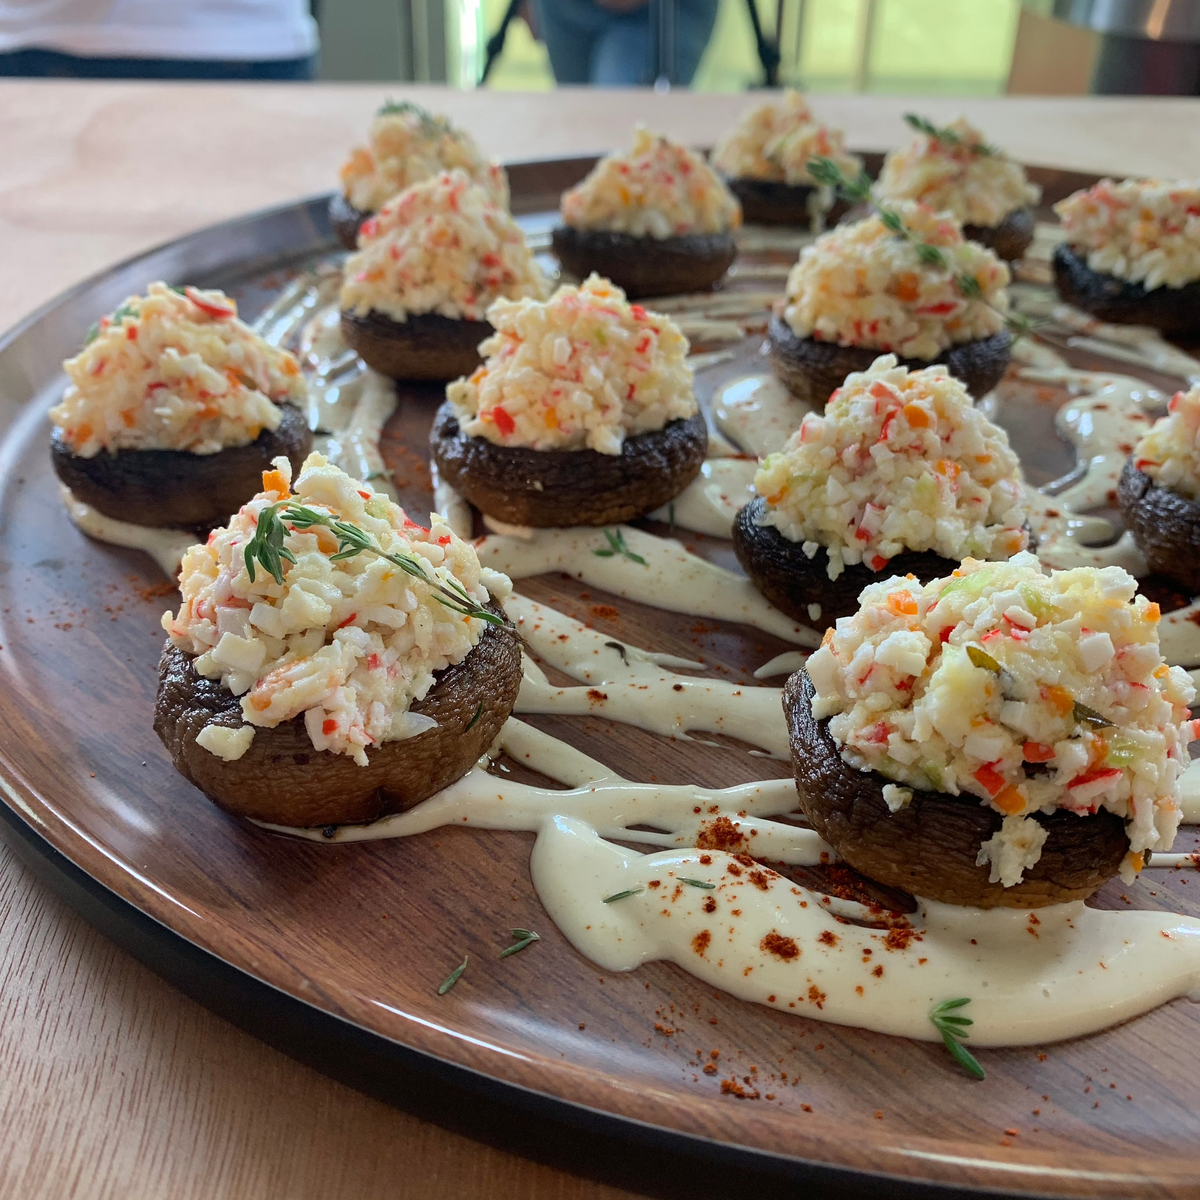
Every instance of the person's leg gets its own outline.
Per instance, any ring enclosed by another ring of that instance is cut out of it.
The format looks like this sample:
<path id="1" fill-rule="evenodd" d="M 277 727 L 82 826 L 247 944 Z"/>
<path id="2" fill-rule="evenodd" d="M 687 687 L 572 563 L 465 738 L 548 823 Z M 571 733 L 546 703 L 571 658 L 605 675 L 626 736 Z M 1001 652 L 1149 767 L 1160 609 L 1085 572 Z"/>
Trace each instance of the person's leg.
<path id="1" fill-rule="evenodd" d="M 547 47 L 556 81 L 560 84 L 586 84 L 591 82 L 591 64 L 595 39 L 607 22 L 608 16 L 591 0 L 535 0 L 536 13 L 542 39 Z"/>
<path id="2" fill-rule="evenodd" d="M 32 48 L 0 54 L 0 76 L 108 79 L 114 78 L 164 80 L 171 79 L 206 80 L 307 80 L 313 78 L 315 71 L 315 57 L 260 62 L 166 59 L 126 57 L 90 57 L 70 55 L 55 51 Z"/>
<path id="3" fill-rule="evenodd" d="M 676 82 L 681 86 L 690 86 L 713 31 L 720 0 L 677 0 L 675 65 L 676 69 Z"/>
<path id="4" fill-rule="evenodd" d="M 630 13 L 612 16 L 607 27 L 596 40 L 592 51 L 590 69 L 590 82 L 597 86 L 624 87 L 644 86 L 652 82 L 656 71 L 652 56 L 654 44 L 650 29 L 650 4 Z"/>

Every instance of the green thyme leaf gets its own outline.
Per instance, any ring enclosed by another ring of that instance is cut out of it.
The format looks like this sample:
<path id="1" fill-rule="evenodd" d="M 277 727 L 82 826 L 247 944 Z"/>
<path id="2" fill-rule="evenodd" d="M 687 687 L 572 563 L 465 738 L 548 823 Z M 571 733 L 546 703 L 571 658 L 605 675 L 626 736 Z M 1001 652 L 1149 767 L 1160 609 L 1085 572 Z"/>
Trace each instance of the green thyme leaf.
<path id="1" fill-rule="evenodd" d="M 1076 700 L 1073 706 L 1073 716 L 1077 722 L 1089 724 L 1098 727 L 1114 727 L 1114 723 L 1097 711 Z"/>
<path id="2" fill-rule="evenodd" d="M 85 336 L 84 343 L 85 346 L 89 345 L 99 336 L 100 330 L 99 323 L 97 322 L 90 326 Z"/>
<path id="3" fill-rule="evenodd" d="M 961 1040 L 968 1037 L 965 1027 L 974 1023 L 971 1019 L 956 1015 L 950 1015 L 954 1010 L 959 1009 L 970 1003 L 970 998 L 961 998 L 939 1003 L 930 1012 L 929 1017 L 936 1030 L 940 1034 L 947 1049 L 958 1065 L 975 1078 L 982 1080 L 986 1074 L 983 1068 L 971 1052 L 961 1044 Z"/>
<path id="4" fill-rule="evenodd" d="M 518 939 L 514 945 L 508 947 L 500 952 L 499 957 L 504 958 L 517 953 L 523 950 L 536 941 L 540 940 L 540 936 L 536 932 L 526 929 L 511 929 L 510 933 L 514 939 Z"/>
<path id="5" fill-rule="evenodd" d="M 647 559 L 631 551 L 625 542 L 623 533 L 620 529 L 616 530 L 606 529 L 604 531 L 609 548 L 605 549 L 594 550 L 593 555 L 601 557 L 612 557 L 619 554 L 634 562 L 644 566 L 648 566 Z"/>
<path id="6" fill-rule="evenodd" d="M 603 644 L 609 648 L 615 649 L 621 657 L 623 662 L 628 666 L 628 657 L 626 649 L 624 645 L 615 641 L 608 641 Z"/>
<path id="7" fill-rule="evenodd" d="M 627 889 L 611 895 L 603 899 L 603 903 L 608 904 L 616 902 L 626 898 L 640 894 L 646 890 L 642 887 Z"/>
<path id="8" fill-rule="evenodd" d="M 929 243 L 921 241 L 914 241 L 913 245 L 920 261 L 928 265 L 943 267 L 947 265 L 946 257 L 940 248 Z"/>
<path id="9" fill-rule="evenodd" d="M 267 507 L 260 512 L 254 537 L 247 543 L 244 553 L 248 573 L 254 582 L 256 560 L 279 584 L 283 583 L 282 559 L 295 563 L 295 557 L 283 546 L 288 526 L 298 530 L 307 530 L 317 526 L 329 529 L 337 539 L 338 549 L 330 561 L 346 560 L 365 552 L 377 555 L 399 567 L 402 571 L 432 588 L 433 599 L 461 615 L 503 626 L 505 619 L 475 603 L 462 586 L 452 579 L 442 583 L 428 573 L 424 560 L 413 554 L 385 552 L 366 531 L 353 524 L 291 501 L 281 501 Z"/>
<path id="10" fill-rule="evenodd" d="M 690 886 L 707 890 L 712 890 L 717 886 L 712 882 L 691 878 L 680 877 L 677 882 Z"/>
<path id="11" fill-rule="evenodd" d="M 1000 673 L 1002 668 L 996 660 L 980 647 L 972 645 L 967 645 L 966 650 L 969 659 L 974 666 L 984 669 L 996 674 Z"/>
<path id="12" fill-rule="evenodd" d="M 464 732 L 470 731 L 479 720 L 481 716 L 484 702 L 480 701 L 474 714 L 470 721 L 464 729 Z"/>
<path id="13" fill-rule="evenodd" d="M 676 511 L 674 501 L 668 505 L 669 525 L 669 534 L 674 537 L 676 522 Z"/>
<path id="14" fill-rule="evenodd" d="M 468 962 L 468 957 L 465 956 L 463 962 L 450 973 L 437 990 L 437 994 L 441 996 L 445 995 L 459 981 L 466 969 Z"/>
<path id="15" fill-rule="evenodd" d="M 991 156 L 997 152 L 996 147 L 984 142 L 967 142 L 954 130 L 948 127 L 939 127 L 927 118 L 914 113 L 906 113 L 903 118 L 914 129 L 946 145 L 960 147 L 980 156 Z"/>

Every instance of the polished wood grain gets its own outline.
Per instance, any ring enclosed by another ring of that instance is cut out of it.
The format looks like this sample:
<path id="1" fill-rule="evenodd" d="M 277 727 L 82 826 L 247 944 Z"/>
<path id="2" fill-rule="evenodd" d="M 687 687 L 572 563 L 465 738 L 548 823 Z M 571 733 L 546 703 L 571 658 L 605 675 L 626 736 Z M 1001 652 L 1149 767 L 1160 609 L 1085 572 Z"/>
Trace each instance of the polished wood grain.
<path id="1" fill-rule="evenodd" d="M 619 1068 L 643 1097 L 618 1096 L 630 1113 L 658 1120 L 681 1104 L 697 1127 L 836 1159 L 849 1154 L 889 1172 L 999 1178 L 1079 1192 L 1193 1191 L 1196 1094 L 1189 1077 L 1196 1022 L 1183 1002 L 1109 1034 L 1049 1050 L 990 1053 L 987 1092 L 949 1073 L 940 1050 L 763 1013 L 703 994 L 683 973 L 660 965 L 605 981 L 542 923 L 545 955 L 501 976 L 489 960 L 491 927 L 534 920 L 539 911 L 523 870 L 528 838 L 454 832 L 364 852 L 357 862 L 382 890 L 486 853 L 512 865 L 513 889 L 488 892 L 456 867 L 411 977 L 389 976 L 383 994 L 415 988 L 422 1003 L 464 947 L 483 968 L 434 1015 L 475 1022 L 497 1043 L 525 1040 L 527 1058 L 553 1090 Z M 0 858 L 0 1027 L 1 1195 L 618 1195 L 405 1117 L 312 1074 L 182 999 L 88 929 L 2 854 Z M 6 480 L 2 597 L 7 694 L 24 698 L 0 718 L 0 748 L 16 748 L 47 812 L 66 795 L 91 797 L 80 816 L 94 833 L 93 865 L 144 868 L 166 839 L 183 848 L 166 881 L 220 916 L 250 902 L 255 920 L 240 948 L 262 964 L 263 939 L 288 939 L 290 986 L 302 992 L 328 968 L 346 933 L 320 906 L 359 871 L 312 847 L 289 848 L 225 821 L 172 776 L 155 741 L 135 741 L 144 759 L 108 747 L 97 722 L 141 739 L 161 599 L 141 599 L 154 574 L 135 556 L 81 547 L 82 592 L 71 595 L 58 548 L 73 539 L 46 485 L 43 451 L 34 437 Z M 5 85 L 0 96 L 0 237 L 6 264 L 1 323 L 102 263 L 220 216 L 319 188 L 379 97 L 375 89 L 226 89 Z M 1195 103 L 1077 102 L 1053 110 L 988 103 L 921 105 L 940 114 L 961 107 L 1054 162 L 1169 173 L 1179 154 L 1195 156 Z M 519 155 L 602 146 L 618 141 L 635 110 L 700 142 L 744 102 L 741 98 L 577 97 L 555 99 L 446 96 L 493 150 Z M 712 1048 L 746 1070 L 798 1072 L 801 1083 L 772 1104 L 712 1098 L 691 1079 L 695 1050 Z M 635 641 L 640 626 L 666 646 L 743 664 L 775 648 L 727 629 L 664 628 L 626 604 L 612 631 Z M 627 771 L 728 771 L 732 757 L 698 758 L 694 745 L 665 754 L 658 738 L 624 732 L 622 764 Z M 877 145 L 895 140 L 900 106 L 876 100 L 837 103 Z M 392 905 L 360 914 L 372 957 L 394 962 L 403 939 Z M 342 979 L 344 1011 L 366 1022 L 379 1021 L 361 963 Z M 401 421 L 389 443 L 389 461 L 420 491 L 422 466 L 405 441 L 417 432 Z M 536 593 L 588 618 L 593 600 L 552 582 Z M 1129 902 L 1188 906 L 1188 887 L 1178 875 L 1152 901 L 1137 891 Z M 658 1010 L 683 1001 L 702 1009 L 671 1015 L 672 1038 L 654 1032 Z M 496 997 L 511 997 L 538 1037 L 497 1015 Z M 586 724 L 584 748 L 612 744 L 604 723 Z M 215 858 L 249 874 L 237 884 L 211 868 Z M 563 994 L 580 1004 L 578 1022 L 564 1019 Z M 199 164 L 220 159 L 221 188 Z M 148 890 L 131 876 L 128 893 L 146 902 Z M 579 731 L 580 722 L 543 722 L 547 728 Z M 489 914 L 483 925 L 461 917 L 468 909 Z"/>

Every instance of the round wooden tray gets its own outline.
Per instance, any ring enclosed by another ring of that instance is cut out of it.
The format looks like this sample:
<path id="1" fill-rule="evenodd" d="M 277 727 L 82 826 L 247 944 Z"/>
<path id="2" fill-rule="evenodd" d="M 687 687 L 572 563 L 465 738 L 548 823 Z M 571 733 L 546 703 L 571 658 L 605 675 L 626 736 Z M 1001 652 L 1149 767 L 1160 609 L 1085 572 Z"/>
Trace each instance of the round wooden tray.
<path id="1" fill-rule="evenodd" d="M 661 962 L 618 976 L 601 971 L 574 951 L 543 912 L 527 876 L 531 836 L 451 828 L 400 841 L 328 846 L 279 838 L 223 815 L 175 772 L 151 728 L 162 612 L 175 597 L 148 557 L 88 541 L 66 519 L 48 459 L 46 410 L 65 384 L 60 367 L 96 316 L 156 278 L 227 288 L 251 320 L 298 266 L 333 251 L 322 197 L 206 230 L 114 268 L 74 288 L 0 340 L 0 818 L 17 852 L 88 918 L 178 987 L 283 1050 L 371 1093 L 510 1148 L 637 1188 L 679 1194 L 729 1194 L 783 1175 L 837 1191 L 1106 1195 L 1195 1195 L 1200 1174 L 1200 1086 L 1195 1069 L 1200 1009 L 1183 1000 L 1100 1035 L 1047 1047 L 982 1051 L 989 1078 L 981 1084 L 958 1072 L 941 1048 L 795 1017 L 738 1001 Z M 522 582 L 519 590 L 635 644 L 706 661 L 715 673 L 753 685 L 751 670 L 788 647 L 763 634 L 620 602 L 558 575 Z M 744 748 L 670 740 L 595 718 L 529 719 L 633 777 L 726 786 L 788 771 L 787 764 L 748 755 Z M 406 507 L 428 511 L 427 433 L 439 391 L 406 387 L 382 446 Z M 1071 453 L 1052 436 L 1053 403 L 1006 383 L 1000 412 L 1037 483 L 1069 468 Z M 546 228 L 559 195 L 591 162 L 567 159 L 512 168 L 514 207 L 533 228 Z M 1170 908 L 1197 915 L 1200 878 L 1176 871 L 1104 890 L 1101 905 Z M 499 960 L 510 927 L 536 928 L 543 940 L 522 954 Z M 1053 200 L 1092 178 L 1035 170 Z M 742 360 L 702 374 L 699 391 L 745 370 L 758 347 L 749 342 Z M 731 565 L 729 543 L 694 537 L 696 551 Z M 446 997 L 436 987 L 467 953 L 472 969 Z M 759 1098 L 738 1099 L 728 1081 Z"/>

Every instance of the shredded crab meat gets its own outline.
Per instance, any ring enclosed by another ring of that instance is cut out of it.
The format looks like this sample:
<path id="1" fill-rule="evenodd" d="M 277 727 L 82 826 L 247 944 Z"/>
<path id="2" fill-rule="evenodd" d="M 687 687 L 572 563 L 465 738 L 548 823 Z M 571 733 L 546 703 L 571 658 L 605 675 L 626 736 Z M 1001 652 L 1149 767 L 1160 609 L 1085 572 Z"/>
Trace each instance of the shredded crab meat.
<path id="1" fill-rule="evenodd" d="M 817 124 L 802 94 L 788 88 L 779 99 L 761 104 L 744 113 L 737 125 L 719 141 L 712 155 L 713 165 L 727 177 L 780 181 L 795 186 L 813 186 L 815 182 L 807 171 L 808 163 L 815 157 L 829 158 L 849 177 L 856 177 L 862 169 L 862 160 L 846 150 L 843 133 Z"/>
<path id="2" fill-rule="evenodd" d="M 372 121 L 366 147 L 356 147 L 340 171 L 341 184 L 348 201 L 361 211 L 373 212 L 383 207 L 394 195 L 408 187 L 447 170 L 462 169 L 501 207 L 509 207 L 508 179 L 502 167 L 483 158 L 470 134 L 453 125 L 447 116 L 430 114 L 418 105 L 406 102 L 385 104 Z"/>
<path id="3" fill-rule="evenodd" d="M 436 513 L 428 529 L 413 522 L 397 504 L 313 453 L 305 462 L 293 489 L 289 462 L 279 457 L 264 477 L 264 490 L 200 545 L 192 546 L 183 559 L 180 580 L 182 600 L 178 613 L 166 612 L 161 622 L 175 647 L 194 657 L 195 670 L 240 696 L 245 732 L 233 731 L 245 743 L 221 757 L 238 757 L 250 744 L 254 728 L 271 728 L 302 715 L 313 748 L 348 755 L 365 766 L 369 746 L 417 735 L 432 726 L 430 719 L 409 711 L 411 703 L 426 696 L 438 672 L 463 660 L 480 639 L 486 623 L 438 600 L 448 589 L 478 605 L 507 598 L 512 586 L 505 575 L 480 566 L 474 546 L 456 536 Z M 305 506 L 330 519 L 351 523 L 384 552 L 414 561 L 423 574 L 420 579 L 375 552 L 338 558 L 338 539 L 327 527 L 289 528 L 283 543 L 296 562 L 282 561 L 282 584 L 259 562 L 252 575 L 245 556 L 263 511 L 286 502 Z M 219 753 L 229 735 L 214 735 L 213 753 Z"/>
<path id="4" fill-rule="evenodd" d="M 1028 182 L 1023 167 L 1000 150 L 987 144 L 981 133 L 961 117 L 946 128 L 953 137 L 941 138 L 921 132 L 909 146 L 888 153 L 873 193 L 882 204 L 905 200 L 917 201 L 937 211 L 949 211 L 959 223 L 994 227 L 1016 209 L 1039 203 L 1041 188 Z"/>
<path id="5" fill-rule="evenodd" d="M 933 551 L 955 561 L 966 557 L 1007 558 L 1027 545 L 1025 491 L 1018 460 L 1005 433 L 974 408 L 964 386 L 940 365 L 911 373 L 890 355 L 878 358 L 867 372 L 852 374 L 831 397 L 823 415 L 808 414 L 783 451 L 767 456 L 754 478 L 755 491 L 767 501 L 761 524 L 772 526 L 812 557 L 825 550 L 829 577 L 836 580 L 847 564 L 865 563 L 874 571 L 886 570 L 888 560 L 905 550 Z"/>
<path id="6" fill-rule="evenodd" d="M 967 560 L 949 576 L 924 585 L 912 577 L 894 577 L 863 589 L 858 614 L 840 619 L 805 665 L 815 689 L 811 710 L 817 719 L 829 718 L 828 730 L 848 764 L 911 788 L 975 797 L 1005 818 L 1001 830 L 980 848 L 980 863 L 991 863 L 992 879 L 1011 887 L 1038 860 L 1043 839 L 1032 816 L 1063 808 L 1084 818 L 1103 808 L 1125 819 L 1131 850 L 1123 869 L 1127 876 L 1142 866 L 1146 850 L 1169 849 L 1180 821 L 1179 783 L 1198 724 L 1188 712 L 1197 692 L 1185 670 L 1165 664 L 1158 646 L 1159 607 L 1137 593 L 1137 581 L 1117 566 L 1045 572 L 1033 554 L 1021 553 L 1003 564 Z"/>
<path id="7" fill-rule="evenodd" d="M 564 224 L 578 229 L 610 231 L 662 239 L 686 234 L 726 232 L 741 223 L 741 206 L 702 156 L 673 141 L 639 126 L 629 153 L 604 156 L 582 182 L 562 195 L 561 210 Z"/>
<path id="8" fill-rule="evenodd" d="M 159 281 L 149 285 L 146 294 L 132 296 L 94 328 L 84 349 L 63 364 L 71 384 L 49 415 L 73 453 L 89 459 L 103 450 L 168 449 L 207 454 L 253 442 L 263 430 L 275 430 L 283 419 L 278 405 L 287 402 L 302 404 L 307 391 L 295 356 L 268 344 L 238 318 L 236 303 L 221 291 L 171 287 Z"/>
<path id="9" fill-rule="evenodd" d="M 342 310 L 362 315 L 375 310 L 403 323 L 409 314 L 434 313 L 449 317 L 481 321 L 489 305 L 497 299 L 543 298 L 548 284 L 513 219 L 461 170 L 453 170 L 412 186 L 393 198 L 359 228 L 359 250 L 346 261 L 340 301 Z"/>
<path id="10" fill-rule="evenodd" d="M 953 217 L 908 200 L 891 206 L 907 230 L 921 242 L 939 248 L 947 265 L 925 263 L 912 241 L 889 230 L 878 215 L 828 231 L 803 250 L 788 279 L 783 318 L 797 336 L 896 353 L 902 357 L 931 360 L 950 346 L 991 336 L 1003 329 L 1009 301 L 1005 288 L 1011 278 L 1008 268 L 992 251 L 966 240 Z M 966 277 L 976 281 L 978 296 L 964 296 L 957 280 Z"/>
<path id="11" fill-rule="evenodd" d="M 1178 288 L 1200 279 L 1200 181 L 1169 182 L 1153 179 L 1116 182 L 1106 178 L 1091 188 L 1079 191 L 1055 205 L 1067 243 L 1085 254 L 1090 269 L 1142 285 L 1147 291 L 1162 287 Z"/>
<path id="12" fill-rule="evenodd" d="M 1148 432 L 1135 444 L 1132 457 L 1136 468 L 1148 475 L 1159 485 L 1191 498 L 1200 497 L 1200 384 L 1187 391 L 1176 392 L 1169 403 L 1167 415 L 1156 421 Z"/>
<path id="13" fill-rule="evenodd" d="M 448 386 L 447 393 L 466 436 L 480 436 L 498 444 L 545 450 L 591 449 L 606 454 L 621 454 L 624 437 L 662 428 L 670 421 L 696 414 L 692 372 L 687 363 L 688 343 L 670 317 L 627 303 L 621 289 L 594 274 L 579 287 L 562 285 L 547 302 L 497 300 L 486 315 L 497 332 L 480 346 L 487 361 L 470 376 Z"/>

